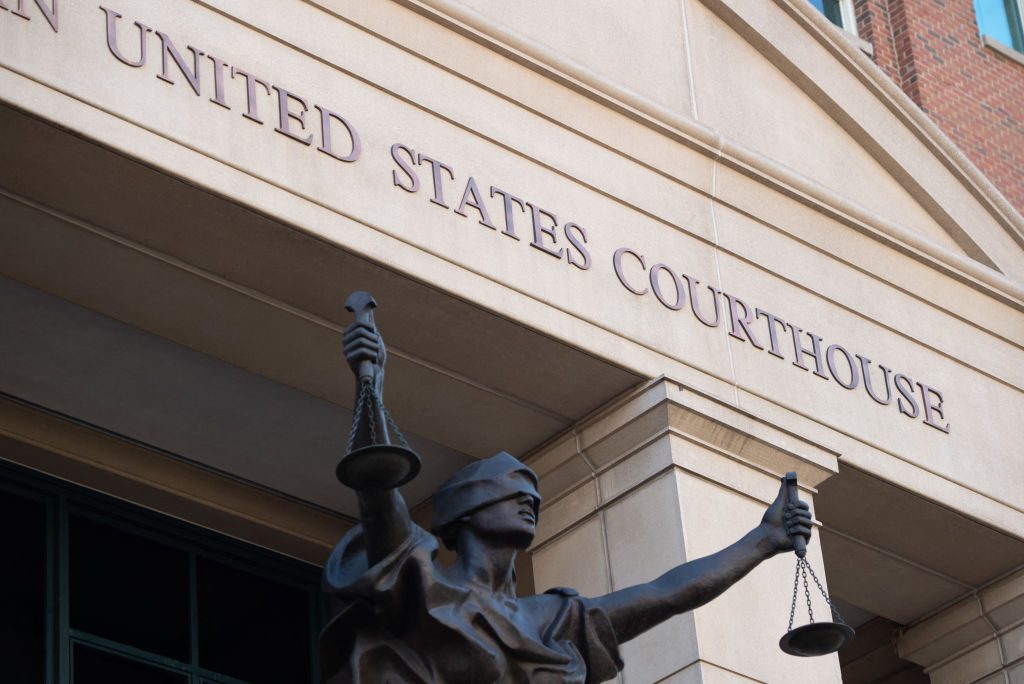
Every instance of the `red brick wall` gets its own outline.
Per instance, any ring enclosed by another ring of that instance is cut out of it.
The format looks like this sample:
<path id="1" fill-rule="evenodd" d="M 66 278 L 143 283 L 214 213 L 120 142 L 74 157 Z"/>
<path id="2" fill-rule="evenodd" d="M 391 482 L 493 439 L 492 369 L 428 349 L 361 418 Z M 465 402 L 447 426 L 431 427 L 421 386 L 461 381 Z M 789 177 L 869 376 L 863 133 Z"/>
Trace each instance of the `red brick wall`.
<path id="1" fill-rule="evenodd" d="M 875 61 L 935 122 L 988 177 L 1018 210 L 1024 213 L 1024 66 L 983 45 L 978 30 L 972 0 L 855 0 L 859 35 L 873 45 Z"/>
<path id="2" fill-rule="evenodd" d="M 855 0 L 855 12 L 857 19 L 857 31 L 859 36 L 872 44 L 874 51 L 874 60 L 895 83 L 902 85 L 902 80 L 899 63 L 897 59 L 895 38 L 892 26 L 892 21 L 890 5 L 898 4 L 892 0 Z"/>

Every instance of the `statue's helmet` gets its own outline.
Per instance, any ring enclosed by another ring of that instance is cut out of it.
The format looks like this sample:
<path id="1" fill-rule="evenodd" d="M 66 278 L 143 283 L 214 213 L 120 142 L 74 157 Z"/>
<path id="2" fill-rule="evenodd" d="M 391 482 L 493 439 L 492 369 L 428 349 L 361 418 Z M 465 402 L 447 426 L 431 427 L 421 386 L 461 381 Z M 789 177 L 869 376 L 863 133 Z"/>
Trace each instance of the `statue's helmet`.
<path id="1" fill-rule="evenodd" d="M 538 479 L 532 469 L 505 451 L 494 456 L 467 465 L 442 484 L 435 495 L 431 531 L 441 538 L 447 548 L 454 550 L 461 519 L 479 509 L 506 499 L 525 494 L 533 499 L 535 513 L 539 512 L 541 497 L 537 489 Z"/>

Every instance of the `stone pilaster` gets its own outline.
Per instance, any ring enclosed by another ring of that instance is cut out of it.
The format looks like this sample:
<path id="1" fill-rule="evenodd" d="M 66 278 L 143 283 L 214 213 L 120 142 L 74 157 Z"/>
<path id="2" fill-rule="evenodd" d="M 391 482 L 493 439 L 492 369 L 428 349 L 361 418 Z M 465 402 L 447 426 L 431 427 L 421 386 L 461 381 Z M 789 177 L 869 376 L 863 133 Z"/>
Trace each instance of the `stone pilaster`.
<path id="1" fill-rule="evenodd" d="M 836 470 L 836 455 L 808 440 L 780 430 L 749 413 L 666 379 L 658 379 L 609 407 L 528 459 L 541 477 L 541 488 L 546 500 L 532 556 L 536 589 L 540 592 L 552 586 L 573 586 L 586 595 L 598 595 L 650 580 L 674 566 L 721 549 L 757 525 L 765 509 L 777 493 L 782 472 L 797 470 L 805 499 L 813 500 L 814 487 Z M 835 656 L 802 660 L 782 653 L 777 644 L 788 622 L 793 581 L 794 556 L 787 554 L 768 561 L 711 604 L 675 618 L 623 647 L 626 682 L 840 682 L 839 663 Z M 809 558 L 824 580 L 819 546 L 812 543 Z M 827 616 L 823 601 L 815 609 Z"/>

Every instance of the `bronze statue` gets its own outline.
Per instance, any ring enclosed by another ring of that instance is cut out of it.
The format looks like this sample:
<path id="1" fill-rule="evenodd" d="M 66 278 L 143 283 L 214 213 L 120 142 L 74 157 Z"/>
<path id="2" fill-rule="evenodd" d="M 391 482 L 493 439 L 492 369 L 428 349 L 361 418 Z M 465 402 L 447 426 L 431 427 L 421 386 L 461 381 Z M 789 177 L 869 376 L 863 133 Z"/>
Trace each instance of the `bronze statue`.
<path id="1" fill-rule="evenodd" d="M 435 495 L 432 534 L 411 522 L 407 507 L 397 488 L 357 489 L 362 522 L 341 539 L 324 569 L 324 590 L 336 599 L 341 610 L 320 636 L 323 680 L 332 684 L 385 684 L 597 683 L 613 678 L 623 668 L 618 646 L 672 617 L 709 602 L 765 560 L 811 538 L 811 517 L 806 502 L 787 503 L 785 483 L 757 526 L 734 544 L 712 555 L 684 563 L 650 582 L 589 599 L 562 587 L 529 597 L 516 596 L 514 559 L 532 543 L 541 500 L 534 471 L 509 454 L 502 453 L 462 468 Z M 385 352 L 380 336 L 365 315 L 345 332 L 345 352 L 349 364 L 357 374 L 372 363 L 372 386 L 381 389 Z M 350 450 L 368 446 L 370 413 L 356 424 Z M 437 559 L 439 539 L 457 554 L 453 565 L 445 567 Z"/>

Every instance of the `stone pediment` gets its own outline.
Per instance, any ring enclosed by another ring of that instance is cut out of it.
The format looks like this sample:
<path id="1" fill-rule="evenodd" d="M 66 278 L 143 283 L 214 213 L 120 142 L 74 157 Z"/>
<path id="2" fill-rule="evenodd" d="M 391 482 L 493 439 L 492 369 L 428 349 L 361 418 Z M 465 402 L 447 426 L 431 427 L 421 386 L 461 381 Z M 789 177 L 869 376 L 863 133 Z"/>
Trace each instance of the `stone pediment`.
<path id="1" fill-rule="evenodd" d="M 694 0 L 646 3 L 642 14 L 627 6 L 594 6 L 588 2 L 538 3 L 512 8 L 496 0 L 410 0 L 404 3 L 594 97 L 626 110 L 660 131 L 683 135 L 726 163 L 861 227 L 867 232 L 903 251 L 908 248 L 986 282 L 997 272 L 1020 284 L 1024 277 L 1024 221 L 1000 193 L 894 83 L 863 54 L 855 39 L 829 23 L 803 0 L 750 3 L 737 0 Z M 621 36 L 618 42 L 606 41 L 608 34 Z M 994 282 L 1000 290 L 1006 283 L 997 277 Z"/>

